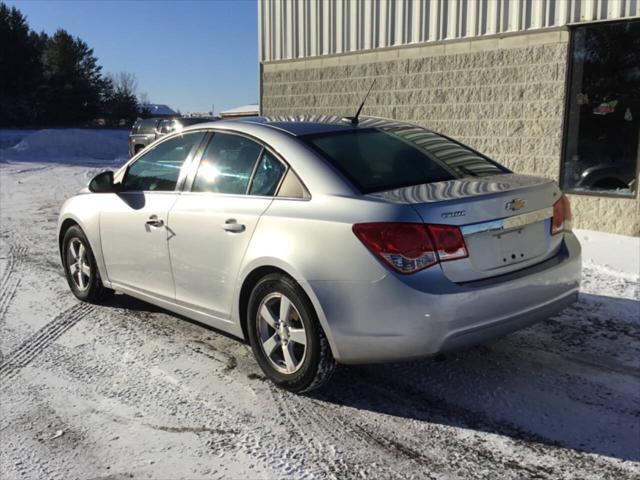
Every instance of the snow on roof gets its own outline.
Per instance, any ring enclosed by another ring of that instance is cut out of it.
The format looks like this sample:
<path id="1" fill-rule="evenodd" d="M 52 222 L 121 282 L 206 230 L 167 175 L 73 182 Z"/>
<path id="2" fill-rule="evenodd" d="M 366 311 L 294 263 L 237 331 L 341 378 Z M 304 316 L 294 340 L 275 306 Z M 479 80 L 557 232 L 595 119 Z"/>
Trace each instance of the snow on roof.
<path id="1" fill-rule="evenodd" d="M 169 116 L 178 115 L 175 111 L 168 106 L 163 104 L 144 104 L 141 108 L 148 110 L 151 115 L 162 115 Z"/>
<path id="2" fill-rule="evenodd" d="M 242 116 L 259 115 L 259 104 L 248 104 L 223 111 L 219 112 L 219 115 L 224 118 L 225 117 Z"/>

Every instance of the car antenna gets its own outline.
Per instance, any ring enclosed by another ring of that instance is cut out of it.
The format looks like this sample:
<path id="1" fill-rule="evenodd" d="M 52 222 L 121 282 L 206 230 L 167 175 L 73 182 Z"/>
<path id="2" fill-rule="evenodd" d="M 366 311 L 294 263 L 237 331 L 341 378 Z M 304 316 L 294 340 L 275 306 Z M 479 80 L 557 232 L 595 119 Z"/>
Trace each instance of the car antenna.
<path id="1" fill-rule="evenodd" d="M 370 93 L 375 83 L 375 78 L 374 78 L 370 87 L 366 94 L 355 115 L 356 116 L 350 117 L 343 117 L 343 121 L 347 121 L 351 123 L 353 125 L 357 125 L 359 121 L 359 116 Z"/>

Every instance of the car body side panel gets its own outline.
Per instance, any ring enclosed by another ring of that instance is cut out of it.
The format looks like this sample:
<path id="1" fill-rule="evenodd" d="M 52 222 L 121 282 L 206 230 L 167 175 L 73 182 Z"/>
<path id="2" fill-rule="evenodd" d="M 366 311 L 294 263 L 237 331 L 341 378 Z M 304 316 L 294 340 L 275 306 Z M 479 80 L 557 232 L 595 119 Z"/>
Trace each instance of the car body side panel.
<path id="1" fill-rule="evenodd" d="M 57 230 L 59 239 L 61 232 L 61 228 L 65 221 L 71 220 L 80 226 L 87 237 L 94 253 L 102 281 L 105 287 L 114 289 L 121 292 L 213 327 L 218 328 L 232 335 L 243 338 L 242 330 L 238 321 L 230 322 L 219 322 L 217 318 L 201 311 L 184 305 L 179 305 L 172 299 L 164 298 L 151 294 L 133 286 L 114 284 L 109 279 L 102 252 L 99 223 L 100 219 L 100 213 L 104 200 L 103 194 L 91 194 L 86 189 L 68 200 L 62 206 L 59 217 Z"/>
<path id="2" fill-rule="evenodd" d="M 325 314 L 321 303 L 311 285 L 293 265 L 279 258 L 266 256 L 256 257 L 250 260 L 245 256 L 246 261 L 236 283 L 235 292 L 232 309 L 232 324 L 241 328 L 240 295 L 241 289 L 248 276 L 254 271 L 262 267 L 276 268 L 284 272 L 296 281 L 304 291 L 311 302 L 318 317 L 321 326 L 329 342 L 333 354 L 338 358 L 337 351 L 338 345 L 334 340 L 333 335 Z M 246 340 L 244 333 L 240 330 L 238 336 Z"/>
<path id="3" fill-rule="evenodd" d="M 316 195 L 310 200 L 293 200 L 276 198 L 263 215 L 257 227 L 243 263 L 251 262 L 256 258 L 276 257 L 289 264 L 296 265 L 296 269 L 308 280 L 318 280 L 373 281 L 385 275 L 387 271 L 364 246 L 352 231 L 353 224 L 363 222 L 387 221 L 408 222 L 420 222 L 420 216 L 409 206 L 327 195 Z"/>
<path id="4" fill-rule="evenodd" d="M 179 192 L 127 192 L 123 193 L 95 194 L 101 196 L 100 233 L 102 252 L 108 276 L 112 283 L 135 288 L 172 301 L 176 298 L 170 263 L 167 239 L 169 234 L 167 228 L 169 210 L 179 197 Z M 152 226 L 147 223 L 154 218 L 164 223 L 160 226 Z"/>
<path id="5" fill-rule="evenodd" d="M 78 224 L 86 235 L 95 257 L 103 284 L 107 287 L 111 288 L 111 283 L 108 277 L 102 253 L 100 233 L 99 225 L 101 208 L 100 205 L 101 200 L 99 195 L 91 194 L 86 190 L 69 199 L 62 205 L 59 216 L 57 230 L 57 238 L 60 238 L 62 225 L 68 220 L 71 220 Z"/>
<path id="6" fill-rule="evenodd" d="M 230 321 L 231 308 L 235 282 L 242 259 L 261 215 L 273 200 L 269 197 L 222 195 L 210 193 L 184 192 L 179 198 L 169 214 L 169 248 L 176 293 L 176 302 L 189 308 L 201 310 L 224 321 Z M 231 220 L 244 229 L 237 232 L 227 231 Z"/>
<path id="7" fill-rule="evenodd" d="M 388 270 L 365 248 L 352 231 L 353 224 L 364 221 L 400 221 L 415 222 L 421 219 L 410 206 L 325 195 L 317 195 L 310 200 L 275 199 L 261 218 L 245 255 L 236 284 L 233 317 L 236 322 L 240 320 L 239 296 L 242 285 L 251 272 L 260 267 L 275 267 L 284 271 L 295 279 L 305 291 L 313 304 L 334 353 L 338 347 L 332 339 L 332 334 L 323 312 L 323 308 L 310 285 L 313 280 L 356 282 L 364 284 L 377 282 L 388 275 Z"/>
<path id="8" fill-rule="evenodd" d="M 241 339 L 245 338 L 238 322 L 231 322 L 221 321 L 216 317 L 201 311 L 200 309 L 195 309 L 184 305 L 180 305 L 173 301 L 153 295 L 147 293 L 135 288 L 116 285 L 116 290 L 165 309 L 214 328 L 218 329 Z"/>

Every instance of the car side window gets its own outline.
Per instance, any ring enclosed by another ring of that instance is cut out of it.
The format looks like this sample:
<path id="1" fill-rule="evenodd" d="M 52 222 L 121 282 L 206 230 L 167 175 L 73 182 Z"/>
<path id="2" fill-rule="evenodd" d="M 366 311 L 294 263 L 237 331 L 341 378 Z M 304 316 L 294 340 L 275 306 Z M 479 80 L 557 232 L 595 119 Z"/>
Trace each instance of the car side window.
<path id="1" fill-rule="evenodd" d="M 265 196 L 272 196 L 274 195 L 286 168 L 274 155 L 265 150 L 256 168 L 250 189 L 250 195 Z"/>
<path id="2" fill-rule="evenodd" d="M 299 178 L 292 169 L 289 169 L 286 174 L 282 182 L 277 194 L 278 197 L 290 198 L 307 199 L 311 198 L 310 194 Z"/>
<path id="3" fill-rule="evenodd" d="M 192 192 L 208 192 L 232 194 L 245 194 L 258 157 L 262 149 L 261 145 L 243 136 L 224 133 L 215 133 L 204 153 L 192 186 Z"/>
<path id="4" fill-rule="evenodd" d="M 175 190 L 182 166 L 191 151 L 201 140 L 204 134 L 200 132 L 195 132 L 176 136 L 159 144 L 130 165 L 126 172 L 122 182 L 122 191 L 171 191 Z"/>

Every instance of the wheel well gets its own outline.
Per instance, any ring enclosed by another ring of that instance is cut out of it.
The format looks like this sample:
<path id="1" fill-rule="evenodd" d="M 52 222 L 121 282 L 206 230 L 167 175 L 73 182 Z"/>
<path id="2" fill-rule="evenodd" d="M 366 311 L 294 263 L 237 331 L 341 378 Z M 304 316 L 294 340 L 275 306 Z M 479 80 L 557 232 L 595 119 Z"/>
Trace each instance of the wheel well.
<path id="1" fill-rule="evenodd" d="M 141 150 L 145 148 L 144 145 L 140 144 L 135 144 L 134 147 L 134 153 L 136 154 L 140 152 Z"/>
<path id="2" fill-rule="evenodd" d="M 64 237 L 65 234 L 68 229 L 73 226 L 79 226 L 79 224 L 75 221 L 71 219 L 66 219 L 63 223 L 60 229 L 60 232 L 58 240 L 59 246 L 59 250 L 61 257 L 62 255 L 62 244 Z"/>
<path id="3" fill-rule="evenodd" d="M 277 273 L 289 276 L 284 270 L 271 266 L 263 266 L 252 271 L 245 279 L 240 291 L 239 302 L 239 314 L 242 331 L 245 339 L 248 339 L 247 312 L 248 304 L 251 293 L 256 284 L 264 277 L 270 274 Z"/>

